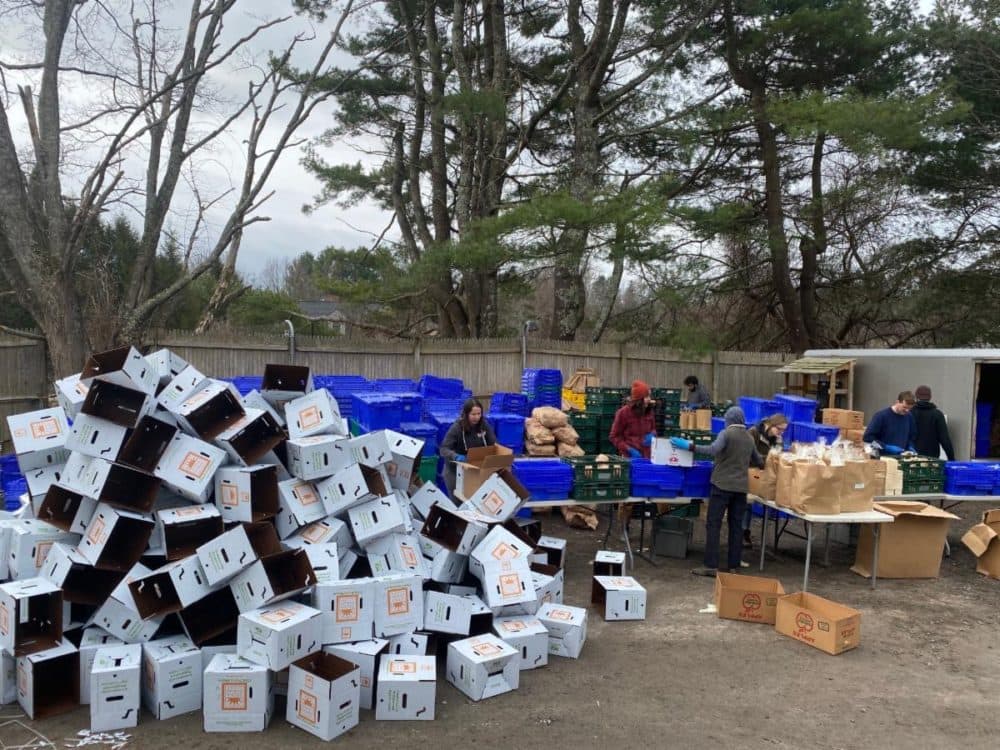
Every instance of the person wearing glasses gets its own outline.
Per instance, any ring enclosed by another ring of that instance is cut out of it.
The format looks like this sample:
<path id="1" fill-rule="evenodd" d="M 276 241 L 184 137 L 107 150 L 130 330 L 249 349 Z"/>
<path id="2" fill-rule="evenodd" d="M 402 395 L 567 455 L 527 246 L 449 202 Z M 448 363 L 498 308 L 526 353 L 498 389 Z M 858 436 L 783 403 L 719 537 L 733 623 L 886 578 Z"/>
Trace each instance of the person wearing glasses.
<path id="1" fill-rule="evenodd" d="M 753 438 L 756 450 L 765 459 L 769 452 L 776 448 L 780 450 L 783 444 L 783 436 L 788 424 L 788 418 L 780 412 L 767 417 L 748 429 L 748 434 Z M 752 516 L 751 507 L 748 503 L 743 519 L 743 547 L 752 548 L 752 542 L 750 530 Z"/>

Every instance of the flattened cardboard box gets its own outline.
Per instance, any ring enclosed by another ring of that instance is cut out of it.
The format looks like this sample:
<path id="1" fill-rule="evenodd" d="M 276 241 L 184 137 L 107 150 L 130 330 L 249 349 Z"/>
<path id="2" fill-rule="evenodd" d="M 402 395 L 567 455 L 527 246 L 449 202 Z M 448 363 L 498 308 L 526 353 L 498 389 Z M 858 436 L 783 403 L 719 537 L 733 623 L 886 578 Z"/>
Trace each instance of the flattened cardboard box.
<path id="1" fill-rule="evenodd" d="M 493 619 L 493 629 L 496 634 L 520 652 L 520 670 L 527 670 L 539 668 L 548 665 L 548 645 L 549 635 L 548 631 L 538 618 L 530 615 L 518 615 Z"/>
<path id="2" fill-rule="evenodd" d="M 157 720 L 162 720 L 201 710 L 203 697 L 202 681 L 203 677 L 202 656 L 200 649 L 187 636 L 171 636 L 143 644 L 143 659 L 144 679 L 142 687 L 142 702 Z"/>
<path id="3" fill-rule="evenodd" d="M 317 652 L 292 663 L 289 673 L 288 694 L 286 717 L 288 722 L 326 741 L 332 740 L 348 731 L 360 722 L 360 667 L 331 653 Z"/>
<path id="4" fill-rule="evenodd" d="M 140 680 L 142 660 L 141 646 L 135 645 L 104 646 L 97 650 L 92 667 L 90 678 L 91 687 L 90 726 L 92 732 L 106 732 L 137 726 L 140 703 Z"/>
<path id="5" fill-rule="evenodd" d="M 265 667 L 245 660 L 233 654 L 217 654 L 205 669 L 203 680 L 203 710 L 204 728 L 206 732 L 259 732 L 267 728 L 274 710 L 274 693 L 272 689 L 272 673 Z"/>
<path id="6" fill-rule="evenodd" d="M 715 581 L 714 599 L 719 618 L 737 620 L 754 623 L 775 624 L 778 599 L 786 593 L 779 579 L 722 573 L 718 573 Z"/>
<path id="7" fill-rule="evenodd" d="M 238 654 L 243 658 L 276 671 L 284 670 L 296 660 L 321 649 L 321 624 L 319 611 L 301 604 L 289 603 L 279 603 L 242 613 L 239 618 L 237 644 Z"/>
<path id="8" fill-rule="evenodd" d="M 874 509 L 892 516 L 894 522 L 879 524 L 879 553 L 877 574 L 879 578 L 938 578 L 948 527 L 958 516 L 922 502 L 894 500 L 874 503 Z M 864 577 L 871 577 L 874 548 L 874 534 L 870 524 L 862 524 L 860 530 L 855 563 L 850 570 Z"/>
<path id="9" fill-rule="evenodd" d="M 984 512 L 981 523 L 974 526 L 962 537 L 962 541 L 977 559 L 977 573 L 996 579 L 1000 579 L 1000 542 L 996 542 L 1000 529 L 1000 509 L 994 509 Z"/>
<path id="10" fill-rule="evenodd" d="M 836 655 L 855 648 L 860 644 L 861 630 L 861 613 L 851 608 L 806 592 L 783 595 L 778 599 L 775 627 L 777 632 L 803 642 L 829 654 Z"/>
<path id="11" fill-rule="evenodd" d="M 493 634 L 486 634 L 450 643 L 448 647 L 446 671 L 448 681 L 475 702 L 517 689 L 519 685 L 520 663 L 520 652 Z"/>
<path id="12" fill-rule="evenodd" d="M 436 660 L 435 656 L 407 655 L 405 656 L 383 656 L 380 661 L 376 691 L 377 695 L 375 710 L 375 720 L 434 720 L 435 709 L 436 679 L 437 675 Z"/>
<path id="13" fill-rule="evenodd" d="M 605 621 L 638 620 L 644 620 L 646 615 L 646 590 L 633 577 L 622 577 L 594 576 L 592 584 L 592 603 L 602 610 Z"/>
<path id="14" fill-rule="evenodd" d="M 17 672 L 18 702 L 30 719 L 42 719 L 75 710 L 79 704 L 79 655 L 76 648 L 64 638 L 54 646 L 45 650 L 18 657 L 16 664 Z"/>

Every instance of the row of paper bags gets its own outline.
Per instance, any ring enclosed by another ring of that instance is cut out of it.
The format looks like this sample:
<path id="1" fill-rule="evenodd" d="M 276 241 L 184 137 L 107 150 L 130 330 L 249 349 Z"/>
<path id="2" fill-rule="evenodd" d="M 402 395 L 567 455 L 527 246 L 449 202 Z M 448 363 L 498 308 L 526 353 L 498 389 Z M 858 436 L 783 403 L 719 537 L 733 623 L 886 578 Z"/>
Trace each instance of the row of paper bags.
<path id="1" fill-rule="evenodd" d="M 880 494 L 885 482 L 886 463 L 873 460 L 848 460 L 839 465 L 832 465 L 822 460 L 798 458 L 794 454 L 771 452 L 766 456 L 764 469 L 750 469 L 749 493 L 801 513 L 826 514 L 871 511 L 873 506 L 873 498 Z"/>

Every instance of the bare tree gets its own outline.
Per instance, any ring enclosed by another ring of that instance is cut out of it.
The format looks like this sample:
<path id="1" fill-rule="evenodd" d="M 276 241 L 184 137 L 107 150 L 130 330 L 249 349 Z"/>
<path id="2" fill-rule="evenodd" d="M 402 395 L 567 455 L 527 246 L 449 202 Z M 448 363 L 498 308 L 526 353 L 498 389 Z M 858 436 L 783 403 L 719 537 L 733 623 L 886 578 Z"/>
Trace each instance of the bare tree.
<path id="1" fill-rule="evenodd" d="M 234 271 L 242 237 L 251 224 L 269 219 L 258 212 L 269 196 L 267 182 L 281 154 L 297 145 L 296 133 L 317 107 L 335 92 L 318 84 L 355 0 L 345 0 L 340 17 L 307 72 L 290 79 L 285 74 L 289 61 L 315 37 L 312 30 L 289 32 L 285 47 L 264 64 L 247 66 L 254 41 L 277 28 L 290 28 L 291 15 L 254 21 L 244 33 L 230 33 L 226 23 L 237 21 L 236 0 L 192 0 L 180 35 L 173 35 L 156 0 L 118 3 L 89 0 L 41 0 L 11 9 L 7 17 L 26 24 L 38 42 L 39 59 L 0 60 L 0 78 L 5 94 L 0 111 L 0 261 L 19 302 L 33 315 L 46 341 L 55 373 L 78 370 L 91 343 L 83 302 L 74 285 L 86 231 L 105 210 L 130 208 L 139 215 L 141 246 L 122 298 L 103 314 L 113 322 L 115 341 L 138 341 L 155 313 L 199 276 L 221 263 L 221 278 L 199 327 L 208 327 L 235 293 Z M 183 179 L 198 172 L 198 163 L 241 129 L 245 153 L 233 188 L 208 198 L 195 188 L 196 215 L 185 256 L 193 258 L 181 276 L 163 290 L 154 291 L 154 266 L 165 224 Z M 219 93 L 221 75 L 234 72 L 246 79 L 243 93 L 232 102 Z M 19 142 L 20 129 L 10 119 L 17 100 L 23 111 L 27 136 Z"/>

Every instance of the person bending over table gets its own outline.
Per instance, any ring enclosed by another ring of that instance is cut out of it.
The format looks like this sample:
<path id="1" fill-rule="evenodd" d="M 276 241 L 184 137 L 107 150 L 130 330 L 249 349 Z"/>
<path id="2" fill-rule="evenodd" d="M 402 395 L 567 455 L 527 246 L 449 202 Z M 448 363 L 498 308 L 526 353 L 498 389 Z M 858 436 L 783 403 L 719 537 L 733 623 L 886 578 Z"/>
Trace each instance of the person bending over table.
<path id="1" fill-rule="evenodd" d="M 897 455 L 907 452 L 916 452 L 914 447 L 917 435 L 916 422 L 911 412 L 915 404 L 914 394 L 908 390 L 898 393 L 897 402 L 875 413 L 862 438 L 865 443 L 878 443 L 881 448 L 881 453 L 888 455 Z"/>
<path id="2" fill-rule="evenodd" d="M 706 541 L 703 566 L 692 570 L 695 575 L 714 577 L 720 569 L 724 572 L 739 571 L 742 560 L 742 519 L 747 506 L 748 472 L 751 466 L 763 468 L 764 460 L 755 447 L 753 439 L 746 429 L 744 411 L 735 405 L 725 412 L 725 427 L 710 445 L 696 446 L 688 439 L 672 437 L 670 442 L 679 449 L 692 450 L 697 454 L 713 456 L 715 460 L 710 480 L 711 485 L 706 526 Z M 721 528 L 723 515 L 727 515 L 729 532 L 727 566 L 719 568 Z"/>
<path id="3" fill-rule="evenodd" d="M 788 418 L 780 412 L 767 417 L 748 429 L 748 434 L 753 438 L 756 450 L 764 459 L 770 451 L 776 448 L 780 449 L 783 443 L 783 436 L 788 424 Z M 743 518 L 743 547 L 752 548 L 751 527 L 752 514 L 749 502 Z"/>
<path id="4" fill-rule="evenodd" d="M 637 380 L 632 383 L 629 402 L 616 411 L 609 437 L 610 441 L 618 451 L 620 456 L 631 458 L 649 458 L 655 431 L 655 417 L 653 409 L 654 403 L 650 397 L 650 387 L 643 381 Z"/>
<path id="5" fill-rule="evenodd" d="M 497 441 L 493 429 L 483 417 L 483 406 L 479 400 L 471 398 L 464 402 L 460 416 L 450 427 L 439 447 L 439 454 L 445 459 L 444 478 L 450 495 L 454 497 L 457 478 L 457 471 L 455 463 L 465 461 L 470 448 L 493 446 Z"/>

